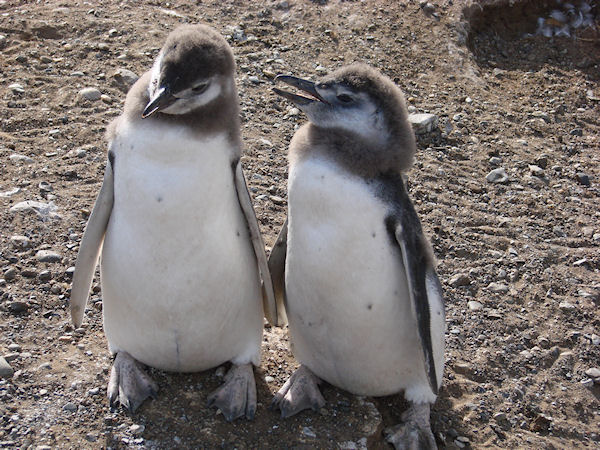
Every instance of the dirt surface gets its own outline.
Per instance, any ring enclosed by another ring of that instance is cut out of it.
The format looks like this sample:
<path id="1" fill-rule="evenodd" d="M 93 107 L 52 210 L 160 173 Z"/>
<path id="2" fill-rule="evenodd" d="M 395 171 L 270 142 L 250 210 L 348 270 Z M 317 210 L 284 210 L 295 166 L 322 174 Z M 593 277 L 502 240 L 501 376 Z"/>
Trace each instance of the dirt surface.
<path id="1" fill-rule="evenodd" d="M 266 243 L 270 249 L 283 222 L 286 208 L 287 146 L 296 126 L 307 119 L 270 91 L 277 72 L 313 77 L 359 59 L 388 74 L 404 91 L 415 112 L 437 114 L 440 130 L 419 137 L 418 161 L 409 173 L 410 192 L 438 258 L 447 307 L 447 362 L 442 390 L 432 412 L 432 425 L 440 447 L 551 448 L 598 448 L 600 444 L 600 388 L 585 372 L 600 365 L 600 215 L 598 158 L 600 147 L 600 36 L 597 29 L 578 30 L 574 38 L 531 36 L 539 9 L 507 1 L 501 9 L 473 7 L 463 13 L 464 1 L 435 1 L 421 9 L 418 2 L 268 1 L 175 1 L 167 2 L 0 1 L 0 176 L 0 352 L 15 372 L 0 379 L 0 446 L 27 448 L 173 447 L 276 448 L 387 448 L 381 430 L 398 422 L 404 405 L 401 397 L 359 398 L 327 385 L 323 390 L 327 407 L 284 420 L 267 408 L 272 395 L 296 368 L 286 330 L 265 328 L 262 365 L 256 370 L 259 398 L 256 420 L 228 423 L 205 404 L 207 395 L 221 383 L 223 368 L 198 374 L 151 373 L 160 386 L 159 398 L 145 403 L 135 414 L 110 410 L 104 395 L 111 361 L 101 327 L 101 290 L 97 277 L 82 329 L 72 330 L 68 309 L 70 281 L 80 238 L 101 182 L 106 156 L 103 134 L 109 122 L 120 114 L 127 87 L 117 70 L 128 69 L 140 75 L 149 68 L 168 32 L 181 22 L 206 22 L 227 36 L 237 58 L 245 153 L 243 162 Z M 507 178 L 502 184 L 486 181 L 487 173 L 504 167 Z M 10 211 L 23 200 L 45 203 L 36 210 Z M 85 88 L 97 88 L 103 97 L 87 101 L 79 91 Z"/>

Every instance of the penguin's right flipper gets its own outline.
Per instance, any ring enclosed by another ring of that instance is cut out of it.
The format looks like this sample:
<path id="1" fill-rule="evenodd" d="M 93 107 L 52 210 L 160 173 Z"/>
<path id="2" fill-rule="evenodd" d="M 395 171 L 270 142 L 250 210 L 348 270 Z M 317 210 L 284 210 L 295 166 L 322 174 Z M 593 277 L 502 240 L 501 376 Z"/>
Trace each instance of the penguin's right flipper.
<path id="1" fill-rule="evenodd" d="M 114 201 L 114 180 L 111 154 L 109 151 L 109 159 L 107 163 L 103 183 L 82 237 L 76 263 L 71 292 L 70 307 L 72 320 L 75 327 L 79 328 L 82 323 L 86 304 L 105 234 L 112 210 Z"/>
<path id="2" fill-rule="evenodd" d="M 285 282 L 285 269 L 287 253 L 288 218 L 286 218 L 275 243 L 271 251 L 268 261 L 268 265 L 273 285 L 277 305 L 277 309 L 279 316 L 279 321 L 281 326 L 287 323 L 287 318 L 285 308 L 286 299 Z"/>

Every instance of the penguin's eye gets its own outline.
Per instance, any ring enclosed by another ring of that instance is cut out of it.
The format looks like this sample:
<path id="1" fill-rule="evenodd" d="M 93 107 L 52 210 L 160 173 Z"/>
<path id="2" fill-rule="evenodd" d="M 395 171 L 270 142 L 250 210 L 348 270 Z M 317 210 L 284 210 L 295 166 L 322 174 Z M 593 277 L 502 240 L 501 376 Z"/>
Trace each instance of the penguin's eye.
<path id="1" fill-rule="evenodd" d="M 207 89 L 208 85 L 208 83 L 203 83 L 196 86 L 191 89 L 193 93 L 198 94 L 199 94 L 203 92 Z"/>
<path id="2" fill-rule="evenodd" d="M 353 98 L 350 96 L 346 94 L 341 94 L 337 96 L 337 98 L 338 100 L 343 103 L 349 103 L 353 101 Z"/>

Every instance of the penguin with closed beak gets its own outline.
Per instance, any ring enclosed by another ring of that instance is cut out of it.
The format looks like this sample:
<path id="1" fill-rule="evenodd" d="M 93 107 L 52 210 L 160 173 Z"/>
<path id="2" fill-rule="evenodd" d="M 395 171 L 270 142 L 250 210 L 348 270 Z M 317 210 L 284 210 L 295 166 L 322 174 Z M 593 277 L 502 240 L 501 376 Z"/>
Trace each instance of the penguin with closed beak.
<path id="1" fill-rule="evenodd" d="M 74 326 L 80 326 L 98 258 L 101 253 L 101 279 L 104 329 L 111 353 L 115 355 L 108 386 L 108 397 L 112 407 L 119 402 L 133 412 L 147 397 L 156 395 L 157 386 L 145 371 L 144 366 L 175 372 L 193 372 L 206 370 L 230 361 L 232 365 L 222 386 L 209 396 L 209 404 L 220 409 L 228 421 L 244 416 L 251 420 L 256 410 L 256 389 L 252 365 L 259 364 L 264 313 L 273 324 L 277 321 L 276 305 L 262 240 L 240 163 L 241 152 L 239 102 L 234 79 L 235 63 L 229 44 L 213 29 L 204 25 L 184 25 L 170 33 L 152 68 L 136 82 L 127 95 L 123 113 L 108 128 L 108 159 L 103 183 L 83 236 L 76 263 L 71 296 L 71 312 Z"/>
<path id="2" fill-rule="evenodd" d="M 387 440 L 397 448 L 437 448 L 430 424 L 430 406 L 435 400 L 443 379 L 445 316 L 441 286 L 436 273 L 432 251 L 403 181 L 403 175 L 412 165 L 416 147 L 402 92 L 391 80 L 369 66 L 355 64 L 341 68 L 315 83 L 292 76 L 278 76 L 277 80 L 299 89 L 305 96 L 274 88 L 276 93 L 291 101 L 308 116 L 309 122 L 295 132 L 289 148 L 288 216 L 270 256 L 269 262 L 278 304 L 286 310 L 293 353 L 301 365 L 274 397 L 273 404 L 285 418 L 307 408 L 318 410 L 325 402 L 317 386 L 322 380 L 357 395 L 384 396 L 403 392 L 410 405 L 402 415 L 403 423 L 386 430 Z"/>

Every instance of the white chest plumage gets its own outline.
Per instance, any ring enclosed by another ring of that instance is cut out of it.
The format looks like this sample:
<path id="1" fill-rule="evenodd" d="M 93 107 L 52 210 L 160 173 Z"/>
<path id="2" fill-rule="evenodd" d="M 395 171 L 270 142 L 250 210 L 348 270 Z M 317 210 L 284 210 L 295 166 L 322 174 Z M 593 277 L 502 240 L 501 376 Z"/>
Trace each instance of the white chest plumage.
<path id="1" fill-rule="evenodd" d="M 203 139 L 193 136 L 185 129 L 137 122 L 136 127 L 120 125 L 111 147 L 115 155 L 114 174 L 114 204 L 105 238 L 101 264 L 105 330 L 112 352 L 124 350 L 143 363 L 166 370 L 187 371 L 204 370 L 229 360 L 236 362 L 258 362 L 262 321 L 259 277 L 245 219 L 237 198 L 231 165 L 233 151 L 225 134 Z"/>
<path id="2" fill-rule="evenodd" d="M 431 395 L 424 369 L 421 347 L 407 289 L 407 283 L 399 248 L 393 244 L 384 222 L 389 208 L 374 193 L 364 180 L 348 173 L 333 163 L 316 157 L 298 161 L 289 170 L 289 221 L 286 275 L 287 309 L 295 356 L 318 376 L 335 385 L 357 394 L 368 395 L 388 395 L 404 389 L 416 389 L 426 396 Z"/>

